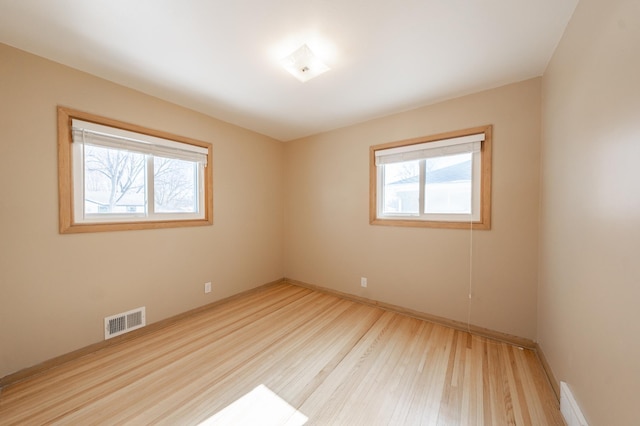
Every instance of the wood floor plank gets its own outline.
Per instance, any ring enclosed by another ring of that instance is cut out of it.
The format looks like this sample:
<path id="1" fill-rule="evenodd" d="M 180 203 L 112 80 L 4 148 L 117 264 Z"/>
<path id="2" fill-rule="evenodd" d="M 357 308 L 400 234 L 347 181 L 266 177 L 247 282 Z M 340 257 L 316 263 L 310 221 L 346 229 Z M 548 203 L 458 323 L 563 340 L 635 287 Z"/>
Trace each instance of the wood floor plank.
<path id="1" fill-rule="evenodd" d="M 563 425 L 558 404 L 536 355 L 531 351 L 306 288 L 282 283 L 194 314 L 168 326 L 71 361 L 4 388 L 0 394 L 0 425 L 45 424 L 175 424 L 196 425 L 210 418 L 223 425 L 273 415 L 281 425 L 306 415 L 309 425 Z M 253 412 L 278 405 L 289 406 L 282 413 Z M 264 402 L 255 398 L 277 398 Z"/>
<path id="2" fill-rule="evenodd" d="M 334 319 L 345 307 L 335 303 L 331 308 L 324 310 L 321 314 L 313 313 L 304 321 L 310 326 L 301 325 L 278 340 L 273 342 L 273 347 L 268 351 L 262 351 L 246 362 L 239 364 L 222 379 L 210 384 L 207 389 L 202 389 L 198 399 L 183 402 L 182 406 L 171 412 L 163 413 L 170 419 L 180 419 L 182 415 L 187 413 L 200 403 L 211 400 L 222 392 L 226 393 L 222 404 L 227 405 L 259 384 L 264 384 L 286 399 L 291 403 L 291 398 L 283 390 L 288 389 L 295 389 L 295 386 L 283 387 L 283 380 L 288 380 L 293 375 L 311 375 L 314 367 L 308 362 L 301 366 L 296 358 L 307 359 L 311 358 L 318 359 L 316 352 L 326 348 L 317 348 L 307 342 L 308 338 L 318 337 L 321 341 L 322 325 Z M 232 388 L 237 389 L 235 394 L 224 391 Z M 305 381 L 296 381 L 295 385 L 299 386 L 303 385 Z M 314 368 L 322 368 L 322 362 Z M 339 346 L 335 345 L 332 349 L 339 350 Z"/>

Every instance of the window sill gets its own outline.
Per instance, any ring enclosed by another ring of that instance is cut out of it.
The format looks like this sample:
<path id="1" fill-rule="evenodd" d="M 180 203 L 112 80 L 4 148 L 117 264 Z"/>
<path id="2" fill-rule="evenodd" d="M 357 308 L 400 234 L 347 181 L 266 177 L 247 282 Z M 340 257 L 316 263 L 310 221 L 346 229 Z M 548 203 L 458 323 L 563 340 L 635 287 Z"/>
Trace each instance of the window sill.
<path id="1" fill-rule="evenodd" d="M 399 219 L 388 219 L 374 218 L 369 223 L 373 225 L 407 227 L 430 228 L 457 229 L 490 230 L 491 228 L 489 220 L 471 222 L 458 222 L 436 221 L 421 220 Z"/>

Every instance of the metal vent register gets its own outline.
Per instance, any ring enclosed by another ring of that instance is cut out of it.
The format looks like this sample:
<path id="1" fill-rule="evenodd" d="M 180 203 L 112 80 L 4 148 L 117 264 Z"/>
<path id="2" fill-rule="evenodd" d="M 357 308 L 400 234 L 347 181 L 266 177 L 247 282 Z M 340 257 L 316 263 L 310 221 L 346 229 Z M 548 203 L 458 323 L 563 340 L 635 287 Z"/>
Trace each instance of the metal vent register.
<path id="1" fill-rule="evenodd" d="M 145 307 L 141 307 L 130 311 L 104 318 L 105 324 L 105 340 L 145 326 L 146 322 L 145 317 Z"/>

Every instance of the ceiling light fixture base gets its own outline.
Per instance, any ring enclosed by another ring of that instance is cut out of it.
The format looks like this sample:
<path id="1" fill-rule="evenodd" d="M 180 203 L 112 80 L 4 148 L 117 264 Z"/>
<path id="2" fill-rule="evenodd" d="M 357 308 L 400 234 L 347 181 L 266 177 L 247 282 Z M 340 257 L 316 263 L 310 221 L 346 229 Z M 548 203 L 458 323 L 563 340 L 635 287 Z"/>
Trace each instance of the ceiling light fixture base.
<path id="1" fill-rule="evenodd" d="M 300 81 L 305 82 L 331 69 L 327 65 L 322 62 L 311 50 L 305 43 L 302 46 L 292 53 L 281 60 L 282 66 L 290 73 Z"/>

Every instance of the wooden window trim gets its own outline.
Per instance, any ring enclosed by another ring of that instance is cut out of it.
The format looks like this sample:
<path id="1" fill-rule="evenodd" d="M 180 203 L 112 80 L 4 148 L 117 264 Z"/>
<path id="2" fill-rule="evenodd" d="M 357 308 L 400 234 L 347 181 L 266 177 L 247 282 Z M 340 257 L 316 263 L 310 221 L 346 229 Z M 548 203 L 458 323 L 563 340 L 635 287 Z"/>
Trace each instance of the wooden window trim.
<path id="1" fill-rule="evenodd" d="M 369 222 L 373 225 L 452 229 L 468 229 L 472 226 L 473 230 L 491 230 L 491 191 L 492 169 L 492 125 L 478 127 L 444 133 L 371 146 L 369 150 L 370 170 Z M 441 221 L 382 219 L 377 217 L 377 168 L 375 164 L 375 154 L 378 150 L 411 145 L 470 135 L 484 132 L 485 138 L 481 145 L 481 184 L 480 219 L 472 222 L 463 222 Z"/>
<path id="2" fill-rule="evenodd" d="M 58 180 L 59 202 L 59 233 L 64 234 L 150 229 L 201 226 L 213 225 L 213 201 L 212 144 L 201 141 L 115 120 L 60 106 L 57 109 L 58 117 Z M 204 209 L 205 207 L 204 218 L 183 220 L 112 222 L 90 223 L 77 223 L 74 219 L 73 179 L 72 172 L 72 122 L 73 118 L 95 123 L 197 146 L 208 148 L 207 164 L 204 168 Z"/>

